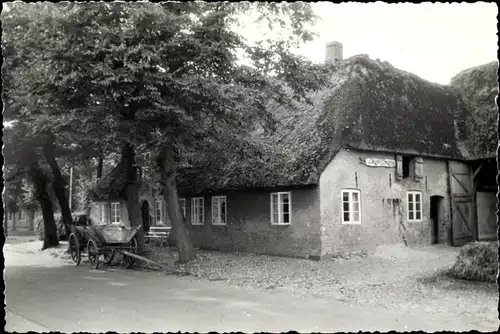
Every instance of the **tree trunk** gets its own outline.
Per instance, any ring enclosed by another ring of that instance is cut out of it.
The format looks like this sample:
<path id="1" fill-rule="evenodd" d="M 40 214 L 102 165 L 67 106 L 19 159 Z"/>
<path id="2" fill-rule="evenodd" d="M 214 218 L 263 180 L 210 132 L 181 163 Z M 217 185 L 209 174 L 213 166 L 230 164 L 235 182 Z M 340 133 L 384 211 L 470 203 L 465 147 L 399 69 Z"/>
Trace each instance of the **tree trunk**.
<path id="1" fill-rule="evenodd" d="M 4 232 L 6 239 L 8 236 L 8 219 L 4 219 Z M 7 218 L 6 216 L 5 218 Z"/>
<path id="2" fill-rule="evenodd" d="M 139 201 L 139 186 L 137 182 L 137 169 L 135 166 L 135 152 L 133 146 L 129 143 L 124 143 L 122 153 L 123 168 L 125 169 L 125 198 L 129 219 L 131 226 L 135 227 L 137 226 L 142 227 L 141 218 L 141 213 Z M 140 228 L 137 234 L 138 250 L 139 254 L 145 252 L 145 241 L 143 228 Z"/>
<path id="3" fill-rule="evenodd" d="M 36 197 L 40 204 L 44 222 L 44 240 L 42 249 L 53 247 L 59 245 L 59 239 L 57 234 L 57 230 L 54 218 L 53 206 L 47 188 L 49 184 L 48 178 L 40 168 L 37 162 L 34 162 L 30 167 L 30 175 L 35 188 Z"/>
<path id="4" fill-rule="evenodd" d="M 168 215 L 172 223 L 172 227 L 174 238 L 179 256 L 178 263 L 188 263 L 193 257 L 193 248 L 188 229 L 184 221 L 184 218 L 181 210 L 176 188 L 175 176 L 169 176 L 163 180 L 164 190 L 164 198 L 167 204 L 167 209 Z"/>
<path id="5" fill-rule="evenodd" d="M 17 212 L 13 212 L 12 217 L 13 218 L 12 221 L 12 231 L 15 231 L 16 229 L 16 220 Z"/>
<path id="6" fill-rule="evenodd" d="M 173 172 L 172 168 L 169 168 L 168 155 L 165 147 L 163 148 L 158 159 L 161 180 L 164 190 L 164 198 L 167 204 L 167 211 L 172 224 L 172 230 L 179 256 L 178 263 L 188 263 L 193 257 L 193 248 L 192 243 L 181 209 L 177 193 L 176 180 L 175 175 Z"/>
<path id="7" fill-rule="evenodd" d="M 68 241 L 71 230 L 72 220 L 71 208 L 70 209 L 68 200 L 65 191 L 65 183 L 60 169 L 55 157 L 54 150 L 54 138 L 52 134 L 49 134 L 46 139 L 43 146 L 44 155 L 50 167 L 54 177 L 53 187 L 55 195 L 59 204 L 63 221 L 65 228 L 65 233 Z"/>
<path id="8" fill-rule="evenodd" d="M 103 157 L 101 154 L 98 159 L 97 170 L 97 177 L 98 181 L 102 176 L 103 170 Z"/>

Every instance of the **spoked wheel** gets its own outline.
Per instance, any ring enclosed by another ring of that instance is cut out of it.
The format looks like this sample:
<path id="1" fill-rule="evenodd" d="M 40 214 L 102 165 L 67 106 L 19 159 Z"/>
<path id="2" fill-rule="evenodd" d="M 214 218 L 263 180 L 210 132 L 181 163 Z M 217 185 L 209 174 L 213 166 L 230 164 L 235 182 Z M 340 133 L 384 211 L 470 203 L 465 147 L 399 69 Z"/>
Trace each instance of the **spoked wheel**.
<path id="1" fill-rule="evenodd" d="M 78 240 L 78 239 L 74 233 L 71 233 L 69 240 L 69 248 L 71 257 L 77 266 L 79 265 L 81 261 L 81 257 L 80 244 Z"/>
<path id="2" fill-rule="evenodd" d="M 106 265 L 110 265 L 114 258 L 114 254 L 115 255 L 113 251 L 106 251 L 104 254 L 104 261 Z"/>
<path id="3" fill-rule="evenodd" d="M 128 269 L 132 267 L 135 261 L 135 259 L 129 256 L 125 255 L 123 257 L 123 263 L 124 267 Z M 130 249 L 129 251 L 133 253 L 137 253 L 138 248 L 138 244 L 136 239 L 135 237 L 130 241 L 129 245 Z"/>
<path id="4" fill-rule="evenodd" d="M 90 239 L 87 246 L 88 248 L 88 254 L 89 264 L 93 269 L 97 269 L 99 264 L 99 257 L 98 248 L 96 243 L 94 240 Z"/>

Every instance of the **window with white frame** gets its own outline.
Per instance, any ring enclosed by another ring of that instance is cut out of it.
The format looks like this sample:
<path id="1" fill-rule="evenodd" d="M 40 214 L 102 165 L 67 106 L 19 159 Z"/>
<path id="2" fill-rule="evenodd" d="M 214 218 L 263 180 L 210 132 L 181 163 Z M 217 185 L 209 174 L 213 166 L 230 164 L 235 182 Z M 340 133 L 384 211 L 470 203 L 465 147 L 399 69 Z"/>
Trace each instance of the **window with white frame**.
<path id="1" fill-rule="evenodd" d="M 342 199 L 342 224 L 361 224 L 360 198 L 360 190 L 343 189 L 341 193 Z"/>
<path id="2" fill-rule="evenodd" d="M 411 222 L 412 221 L 421 221 L 422 219 L 422 196 L 421 192 L 417 191 L 409 191 L 407 194 L 407 220 Z"/>
<path id="3" fill-rule="evenodd" d="M 120 203 L 118 202 L 115 202 L 111 203 L 111 223 L 120 223 Z"/>
<path id="4" fill-rule="evenodd" d="M 13 220 L 13 212 L 9 211 L 7 215 L 7 220 Z"/>
<path id="5" fill-rule="evenodd" d="M 212 199 L 212 225 L 226 225 L 227 221 L 226 212 L 227 205 L 226 196 L 213 196 Z"/>
<path id="6" fill-rule="evenodd" d="M 271 193 L 271 224 L 276 225 L 286 225 L 291 224 L 291 210 L 292 212 L 291 203 L 291 192 L 278 192 L 274 193 Z"/>
<path id="7" fill-rule="evenodd" d="M 20 220 L 22 221 L 26 220 L 26 214 L 24 210 L 23 209 L 20 213 Z"/>
<path id="8" fill-rule="evenodd" d="M 179 201 L 179 202 L 184 219 L 185 217 L 186 219 L 186 200 L 184 198 L 180 198 Z"/>
<path id="9" fill-rule="evenodd" d="M 157 224 L 161 224 L 163 223 L 162 218 L 163 218 L 162 205 L 162 201 L 160 200 L 156 200 L 155 203 L 155 221 Z"/>
<path id="10" fill-rule="evenodd" d="M 204 223 L 204 198 L 202 197 L 191 198 L 191 221 L 192 225 L 203 225 Z"/>

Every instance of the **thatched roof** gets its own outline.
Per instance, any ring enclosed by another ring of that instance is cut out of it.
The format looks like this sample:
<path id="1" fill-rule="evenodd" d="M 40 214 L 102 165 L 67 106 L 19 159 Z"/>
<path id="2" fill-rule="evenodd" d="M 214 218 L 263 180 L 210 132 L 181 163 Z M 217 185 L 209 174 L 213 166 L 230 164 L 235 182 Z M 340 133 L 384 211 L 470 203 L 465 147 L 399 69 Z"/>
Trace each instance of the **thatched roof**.
<path id="1" fill-rule="evenodd" d="M 329 84 L 318 91 L 310 94 L 311 104 L 297 102 L 294 108 L 272 105 L 268 106 L 278 121 L 277 131 L 269 135 L 258 129 L 252 137 L 254 144 L 241 149 L 241 156 L 217 157 L 216 152 L 206 152 L 207 158 L 195 168 L 180 171 L 179 192 L 192 193 L 215 190 L 308 185 L 317 184 L 323 170 L 341 148 L 353 148 L 361 150 L 377 151 L 466 160 L 473 158 L 467 139 L 470 112 L 458 89 L 448 86 L 431 83 L 410 73 L 397 69 L 388 63 L 370 59 L 366 56 L 354 56 L 337 64 Z M 479 82 L 475 87 L 481 87 Z"/>
<path id="2" fill-rule="evenodd" d="M 468 124 L 468 141 L 471 153 L 475 159 L 495 157 L 498 143 L 497 131 L 498 127 L 498 110 L 495 99 L 498 94 L 498 83 L 497 79 L 498 63 L 499 62 L 495 61 L 465 70 L 456 75 L 451 81 L 451 85 L 455 88 L 459 90 L 470 111 L 472 119 Z"/>
<path id="3" fill-rule="evenodd" d="M 466 132 L 467 109 L 458 92 L 451 87 L 432 83 L 380 61 L 362 55 L 346 59 L 337 65 L 330 84 L 309 96 L 314 104 L 297 103 L 296 108 L 272 106 L 271 110 L 279 122 L 277 131 L 269 136 L 259 133 L 263 149 L 260 155 L 250 154 L 228 168 L 217 166 L 191 170 L 180 185 L 187 191 L 200 191 L 232 188 L 265 187 L 317 184 L 320 175 L 326 166 L 342 147 L 374 151 L 414 154 L 426 156 L 460 159 L 469 159 L 469 154 L 465 144 Z"/>

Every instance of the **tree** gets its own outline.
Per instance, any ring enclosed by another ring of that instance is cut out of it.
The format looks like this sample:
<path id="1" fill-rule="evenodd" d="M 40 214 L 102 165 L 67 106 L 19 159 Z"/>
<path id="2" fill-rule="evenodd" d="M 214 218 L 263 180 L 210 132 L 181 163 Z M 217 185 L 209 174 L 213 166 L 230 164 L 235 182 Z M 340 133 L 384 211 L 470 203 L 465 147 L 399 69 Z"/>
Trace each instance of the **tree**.
<path id="1" fill-rule="evenodd" d="M 18 32 L 12 35 L 19 54 L 29 54 L 22 78 L 24 93 L 39 102 L 53 134 L 69 133 L 80 138 L 89 138 L 80 129 L 97 134 L 96 138 L 120 143 L 126 179 L 125 199 L 132 225 L 140 225 L 136 158 L 137 148 L 141 145 L 156 152 L 158 167 L 181 262 L 189 261 L 193 255 L 187 227 L 183 223 L 177 198 L 178 173 L 183 169 L 194 167 L 208 157 L 199 150 L 213 151 L 228 148 L 225 157 L 229 159 L 244 154 L 238 147 L 248 147 L 259 152 L 259 143 L 247 134 L 258 124 L 272 129 L 273 119 L 266 107 L 271 100 L 284 104 L 304 97 L 306 92 L 321 84 L 324 69 L 290 53 L 289 49 L 302 41 L 311 39 L 311 34 L 303 27 L 314 19 L 309 5 L 300 3 L 169 3 L 144 3 L 100 3 L 63 5 L 37 4 L 37 17 L 29 16 L 21 9 L 34 5 L 16 4 L 20 9 L 16 15 Z M 259 21 L 268 21 L 269 25 L 290 26 L 292 33 L 290 38 L 278 40 L 269 39 L 256 44 L 247 43 L 234 29 L 242 15 L 250 12 L 260 14 Z M 241 65 L 236 56 L 238 52 L 246 57 L 251 65 Z M 40 114 L 36 114 L 36 121 L 40 124 Z M 138 244 L 143 247 L 142 233 Z"/>
<path id="2" fill-rule="evenodd" d="M 44 238 L 43 249 L 59 245 L 59 240 L 54 219 L 53 204 L 49 191 L 50 185 L 50 180 L 43 166 L 39 163 L 40 157 L 40 153 L 37 149 L 37 147 L 25 134 L 27 130 L 22 124 L 16 124 L 8 129 L 4 129 L 4 148 L 3 152 L 5 160 L 5 178 L 6 184 L 12 183 L 21 182 L 23 177 L 27 177 L 33 186 L 35 195 L 42 211 L 44 222 Z"/>

